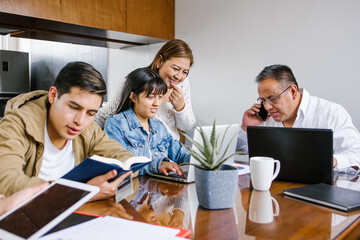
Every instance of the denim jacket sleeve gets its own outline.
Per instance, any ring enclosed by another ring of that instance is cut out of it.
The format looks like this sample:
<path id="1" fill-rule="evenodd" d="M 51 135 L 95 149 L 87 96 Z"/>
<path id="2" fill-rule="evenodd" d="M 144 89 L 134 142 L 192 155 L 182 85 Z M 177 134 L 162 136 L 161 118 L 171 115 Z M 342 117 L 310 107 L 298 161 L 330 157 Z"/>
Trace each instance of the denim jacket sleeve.
<path id="1" fill-rule="evenodd" d="M 151 163 L 145 166 L 141 169 L 139 171 L 139 175 L 145 175 L 151 173 L 159 173 L 159 169 L 163 159 L 154 159 L 150 162 Z"/>
<path id="2" fill-rule="evenodd" d="M 152 162 L 140 170 L 140 175 L 144 175 L 150 173 L 159 173 L 159 169 L 162 162 L 163 161 L 169 161 L 169 158 L 170 159 L 178 164 L 182 163 L 183 162 L 189 162 L 190 158 L 190 155 L 187 150 L 182 144 L 182 143 L 176 140 L 168 133 L 167 132 L 167 136 L 166 140 L 168 148 L 167 150 L 169 155 L 162 158 L 152 160 Z"/>
<path id="3" fill-rule="evenodd" d="M 180 141 L 176 140 L 169 134 L 168 135 L 168 142 L 170 143 L 168 151 L 168 154 L 170 159 L 178 164 L 182 163 L 183 162 L 189 162 L 190 160 L 190 155 L 188 151 L 185 147 Z"/>

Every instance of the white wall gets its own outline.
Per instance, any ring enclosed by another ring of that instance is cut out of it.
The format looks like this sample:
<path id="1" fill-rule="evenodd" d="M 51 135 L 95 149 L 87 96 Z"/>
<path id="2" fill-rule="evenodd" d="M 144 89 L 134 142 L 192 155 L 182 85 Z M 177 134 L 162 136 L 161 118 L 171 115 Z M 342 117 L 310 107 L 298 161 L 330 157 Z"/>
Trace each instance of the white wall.
<path id="1" fill-rule="evenodd" d="M 244 111 L 256 101 L 257 96 L 257 86 L 254 80 L 256 76 L 265 66 L 273 64 L 285 64 L 292 68 L 300 86 L 306 88 L 310 93 L 338 103 L 344 106 L 350 114 L 356 127 L 360 129 L 360 52 L 360 1 L 356 0 L 248 0 L 176 0 L 175 11 L 176 37 L 185 40 L 192 48 L 195 58 L 195 63 L 189 75 L 191 85 L 194 110 L 199 121 L 203 124 L 210 124 L 215 117 L 218 123 L 231 123 L 240 122 Z"/>
<path id="2" fill-rule="evenodd" d="M 118 90 L 120 85 L 124 82 L 126 76 L 132 71 L 138 68 L 148 66 L 152 61 L 155 55 L 160 48 L 164 44 L 155 44 L 138 47 L 133 47 L 122 49 L 108 49 L 108 82 L 107 86 L 108 94 L 108 100 L 112 100 Z"/>
<path id="3" fill-rule="evenodd" d="M 254 81 L 255 77 L 265 66 L 278 63 L 287 65 L 291 67 L 301 87 L 306 88 L 310 93 L 341 104 L 348 110 L 356 127 L 360 129 L 360 56 L 360 1 L 355 0 L 237 0 L 175 0 L 176 31 L 175 36 L 188 42 L 194 52 L 195 62 L 189 76 L 192 93 L 192 100 L 195 113 L 200 123 L 208 125 L 216 118 L 218 123 L 233 123 L 240 122 L 244 111 L 257 100 L 257 87 Z M 108 49 L 108 99 L 112 99 L 120 83 L 124 81 L 125 76 L 135 68 L 147 66 L 163 43 L 147 46 L 123 49 Z M 12 46 L 9 42 L 9 49 L 21 48 L 21 46 Z M 1 47 L 8 40 L 1 37 Z"/>

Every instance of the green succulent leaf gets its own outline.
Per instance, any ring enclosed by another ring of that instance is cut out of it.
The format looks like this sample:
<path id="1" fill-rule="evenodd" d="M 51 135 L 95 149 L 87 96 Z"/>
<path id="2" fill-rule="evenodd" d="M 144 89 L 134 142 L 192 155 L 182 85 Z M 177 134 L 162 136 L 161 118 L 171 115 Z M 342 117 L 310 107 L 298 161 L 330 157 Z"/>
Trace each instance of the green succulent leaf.
<path id="1" fill-rule="evenodd" d="M 214 120 L 213 126 L 211 134 L 210 142 L 213 149 L 216 145 L 216 142 L 215 144 L 216 140 L 216 120 Z"/>
<path id="2" fill-rule="evenodd" d="M 217 136 L 215 146 L 218 146 L 220 136 Z M 216 154 L 219 155 L 221 148 L 219 148 L 215 147 L 216 151 Z"/>
<path id="3" fill-rule="evenodd" d="M 226 156 L 226 155 L 231 144 L 235 137 L 236 137 L 237 133 L 236 132 L 230 140 L 224 151 L 223 155 L 219 158 L 222 159 Z"/>
<path id="4" fill-rule="evenodd" d="M 211 144 L 206 134 L 203 130 L 201 126 L 199 126 L 200 128 L 200 134 L 202 138 L 203 142 L 204 156 L 208 157 L 207 158 L 211 157 Z"/>
<path id="5" fill-rule="evenodd" d="M 230 158 L 236 154 L 237 153 L 233 153 L 217 162 L 216 167 L 222 167 L 220 166 Z"/>
<path id="6" fill-rule="evenodd" d="M 220 151 L 221 150 L 225 140 L 225 137 L 229 128 L 230 128 L 231 124 L 226 128 L 226 129 L 223 135 L 222 134 L 222 139 L 220 144 L 218 148 L 219 153 Z M 229 144 L 230 146 L 231 141 Z"/>
<path id="7" fill-rule="evenodd" d="M 208 170 L 210 169 L 201 165 L 187 162 L 183 162 L 185 163 L 181 163 L 180 166 L 187 165 L 192 165 L 199 168 L 206 170 Z"/>
<path id="8" fill-rule="evenodd" d="M 193 156 L 199 163 L 205 167 L 210 167 L 210 164 L 206 161 L 208 160 L 196 152 L 191 148 L 187 146 L 185 146 L 189 152 L 191 156 Z"/>
<path id="9" fill-rule="evenodd" d="M 185 146 L 189 152 L 191 156 L 195 158 L 200 164 L 187 163 L 183 163 L 180 165 L 184 165 L 188 164 L 207 170 L 220 170 L 222 164 L 227 160 L 236 154 L 243 153 L 239 152 L 233 153 L 227 156 L 227 153 L 232 142 L 236 136 L 236 133 L 227 144 L 223 154 L 219 156 L 220 152 L 223 147 L 225 140 L 226 135 L 231 125 L 228 126 L 222 136 L 216 136 L 216 120 L 214 120 L 210 137 L 209 139 L 203 129 L 198 123 L 199 127 L 195 129 L 199 132 L 202 140 L 202 144 L 196 141 L 184 133 L 180 132 L 188 140 L 197 148 L 196 152 L 192 147 Z"/>
<path id="10" fill-rule="evenodd" d="M 180 132 L 183 136 L 193 144 L 201 153 L 206 159 L 207 157 L 208 156 L 206 151 L 204 149 L 203 145 L 202 145 L 188 136 L 184 133 Z"/>

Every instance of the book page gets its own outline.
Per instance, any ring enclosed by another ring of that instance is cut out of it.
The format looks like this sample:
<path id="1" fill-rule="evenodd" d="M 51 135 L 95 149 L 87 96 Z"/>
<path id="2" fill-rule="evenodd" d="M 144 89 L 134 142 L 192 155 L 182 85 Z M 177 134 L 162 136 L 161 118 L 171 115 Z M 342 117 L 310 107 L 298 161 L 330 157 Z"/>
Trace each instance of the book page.
<path id="1" fill-rule="evenodd" d="M 108 216 L 105 217 L 100 217 L 59 231 L 42 237 L 40 240 L 56 240 L 60 239 L 73 240 L 87 240 L 110 239 L 114 238 L 117 239 L 136 240 L 140 239 L 159 240 L 184 239 L 176 236 L 180 231 L 179 229 L 174 229 L 155 225 Z"/>
<path id="2" fill-rule="evenodd" d="M 132 164 L 137 163 L 144 163 L 152 161 L 148 158 L 144 156 L 135 156 L 133 157 L 132 157 L 126 160 L 125 163 L 124 163 L 127 170 L 130 169 Z"/>
<path id="3" fill-rule="evenodd" d="M 96 155 L 94 155 L 90 157 L 91 159 L 106 163 L 111 164 L 119 165 L 121 167 L 126 170 L 130 170 L 131 165 L 134 163 L 145 163 L 150 161 L 150 159 L 146 157 L 142 156 L 135 156 L 128 159 L 124 161 L 121 161 L 116 159 L 104 157 Z"/>
<path id="4" fill-rule="evenodd" d="M 121 161 L 116 159 L 104 157 L 98 155 L 94 155 L 90 157 L 91 159 L 101 162 L 109 164 L 113 164 L 118 165 L 124 169 L 126 169 L 126 168 L 125 164 Z"/>

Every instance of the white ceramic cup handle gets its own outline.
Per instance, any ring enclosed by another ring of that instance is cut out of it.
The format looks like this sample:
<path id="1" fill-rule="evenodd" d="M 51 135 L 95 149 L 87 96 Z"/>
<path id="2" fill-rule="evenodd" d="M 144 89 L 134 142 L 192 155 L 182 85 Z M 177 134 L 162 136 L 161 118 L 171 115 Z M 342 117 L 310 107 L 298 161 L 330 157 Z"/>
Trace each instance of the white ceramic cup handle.
<path id="1" fill-rule="evenodd" d="M 275 216 L 278 216 L 279 214 L 279 209 L 280 211 L 279 206 L 279 205 L 275 198 L 271 197 L 272 200 L 274 204 L 275 208 L 274 210 L 276 211 L 272 214 Z"/>
<path id="2" fill-rule="evenodd" d="M 280 161 L 278 160 L 274 160 L 275 166 L 275 173 L 273 175 L 272 180 L 274 180 L 278 175 L 280 171 Z"/>

